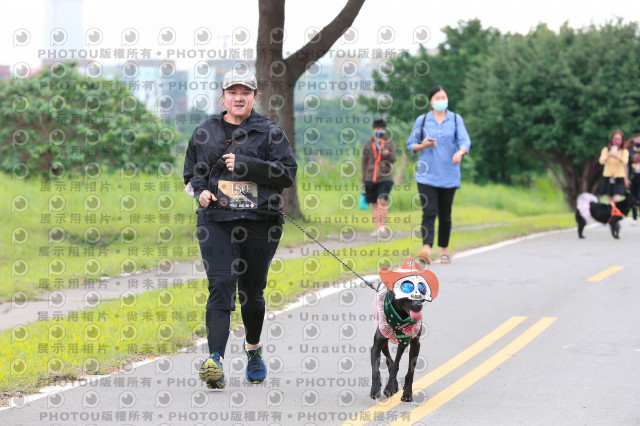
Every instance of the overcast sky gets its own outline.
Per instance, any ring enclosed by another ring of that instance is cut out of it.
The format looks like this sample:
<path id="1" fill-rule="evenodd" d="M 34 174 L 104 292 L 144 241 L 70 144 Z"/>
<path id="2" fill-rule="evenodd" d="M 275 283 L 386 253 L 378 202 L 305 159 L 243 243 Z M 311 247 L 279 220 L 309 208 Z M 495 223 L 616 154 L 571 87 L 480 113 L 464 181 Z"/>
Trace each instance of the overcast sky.
<path id="1" fill-rule="evenodd" d="M 421 27 L 427 27 L 431 35 L 424 45 L 434 47 L 445 38 L 440 29 L 447 25 L 455 26 L 459 20 L 480 18 L 484 26 L 493 26 L 504 32 L 526 33 L 540 22 L 546 23 L 555 31 L 566 20 L 574 27 L 581 27 L 592 23 L 599 24 L 619 16 L 628 21 L 640 21 L 640 6 L 633 0 L 581 1 L 540 0 L 524 2 L 501 0 L 457 0 L 434 2 L 422 0 L 367 0 L 353 25 L 357 33 L 357 39 L 350 43 L 340 40 L 333 47 L 337 49 L 383 48 L 416 50 L 415 32 L 420 31 L 420 36 L 427 34 Z M 210 1 L 200 0 L 167 1 L 117 0 L 104 1 L 84 0 L 83 27 L 85 31 L 92 27 L 99 28 L 105 36 L 99 47 L 121 48 L 121 35 L 126 28 L 135 28 L 140 33 L 140 42 L 134 47 L 158 50 L 158 35 L 161 29 L 168 27 L 175 31 L 176 39 L 174 44 L 163 48 L 188 49 L 200 48 L 219 49 L 225 40 L 228 47 L 255 48 L 258 22 L 257 0 Z M 3 10 L 0 14 L 0 32 L 3 42 L 0 48 L 0 64 L 12 65 L 22 61 L 38 67 L 37 49 L 46 48 L 44 29 L 44 0 L 3 1 Z M 345 4 L 346 0 L 289 0 L 286 4 L 285 38 L 284 49 L 290 52 L 300 47 L 304 42 L 307 31 L 325 26 Z M 194 33 L 201 26 L 211 30 L 212 40 L 204 46 L 194 46 Z M 14 33 L 21 28 L 27 29 L 31 35 L 31 40 L 27 46 L 14 46 Z M 232 37 L 245 29 L 250 37 L 239 42 Z M 178 68 L 186 68 L 197 60 L 178 62 Z"/>

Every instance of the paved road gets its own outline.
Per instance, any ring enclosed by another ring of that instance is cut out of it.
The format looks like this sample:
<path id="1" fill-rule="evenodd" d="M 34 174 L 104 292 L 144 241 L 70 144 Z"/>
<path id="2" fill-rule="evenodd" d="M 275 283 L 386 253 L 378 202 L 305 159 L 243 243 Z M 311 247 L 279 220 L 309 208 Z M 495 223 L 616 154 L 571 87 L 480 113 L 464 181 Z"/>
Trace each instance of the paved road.
<path id="1" fill-rule="evenodd" d="M 625 226 L 620 240 L 614 240 L 603 226 L 586 230 L 587 240 L 579 240 L 573 231 L 528 240 L 471 256 L 454 258 L 452 265 L 433 265 L 441 283 L 439 297 L 425 308 L 423 322 L 429 333 L 424 337 L 414 385 L 415 403 L 403 403 L 394 398 L 377 403 L 368 397 L 371 369 L 368 354 L 373 334 L 372 291 L 354 282 L 323 293 L 308 292 L 305 303 L 270 317 L 263 328 L 270 374 L 265 385 L 248 385 L 243 377 L 242 329 L 232 333 L 225 362 L 229 385 L 225 391 L 208 391 L 197 378 L 197 370 L 205 354 L 200 348 L 194 353 L 183 353 L 140 366 L 127 374 L 115 375 L 43 398 L 0 412 L 0 425 L 94 424 L 98 425 L 143 424 L 151 425 L 242 424 L 376 424 L 397 423 L 505 425 L 640 424 L 640 308 L 640 276 L 639 257 L 640 227 Z M 401 387 L 407 360 L 406 355 L 399 374 Z"/>

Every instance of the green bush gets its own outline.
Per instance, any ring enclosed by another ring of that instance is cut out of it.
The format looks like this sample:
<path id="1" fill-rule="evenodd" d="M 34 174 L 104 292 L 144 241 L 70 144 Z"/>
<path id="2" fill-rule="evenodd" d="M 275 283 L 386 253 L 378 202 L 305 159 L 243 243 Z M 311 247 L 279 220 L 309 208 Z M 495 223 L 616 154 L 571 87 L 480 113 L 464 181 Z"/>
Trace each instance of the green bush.
<path id="1" fill-rule="evenodd" d="M 164 126 L 160 119 L 146 109 L 145 105 L 135 98 L 126 83 L 117 79 L 112 81 L 101 78 L 84 77 L 76 70 L 74 61 L 46 67 L 39 72 L 26 78 L 0 82 L 0 140 L 1 170 L 19 178 L 26 178 L 35 175 L 56 178 L 66 175 L 96 176 L 103 171 L 125 168 L 130 173 L 140 170 L 146 172 L 154 171 L 164 162 L 169 168 L 173 163 L 172 149 L 180 138 L 172 128 Z"/>

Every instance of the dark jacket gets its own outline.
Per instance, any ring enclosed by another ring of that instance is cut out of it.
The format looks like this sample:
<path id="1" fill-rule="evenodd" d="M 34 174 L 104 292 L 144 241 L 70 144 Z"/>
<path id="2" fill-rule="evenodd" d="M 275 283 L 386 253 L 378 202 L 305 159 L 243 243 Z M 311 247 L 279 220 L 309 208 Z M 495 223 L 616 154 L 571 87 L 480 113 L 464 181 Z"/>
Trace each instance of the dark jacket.
<path id="1" fill-rule="evenodd" d="M 216 202 L 212 202 L 208 208 L 198 207 L 198 223 L 232 220 L 236 219 L 277 220 L 282 224 L 282 216 L 276 213 L 282 206 L 282 191 L 293 184 L 297 170 L 297 164 L 288 140 L 284 133 L 273 121 L 254 111 L 245 119 L 234 133 L 233 139 L 237 141 L 237 147 L 235 153 L 235 166 L 233 172 L 225 168 L 219 174 L 209 174 L 210 169 L 227 148 L 226 138 L 222 123 L 224 112 L 212 116 L 196 128 L 189 141 L 186 152 L 183 175 L 185 184 L 190 182 L 194 190 L 194 197 L 197 201 L 201 193 L 206 189 L 216 195 L 218 180 L 239 181 L 252 181 L 258 185 L 257 209 L 234 210 L 217 208 Z"/>
<path id="2" fill-rule="evenodd" d="M 396 152 L 395 145 L 390 141 L 383 138 L 384 142 L 384 148 L 390 151 L 386 154 L 380 153 L 380 160 L 376 168 L 376 157 L 373 150 L 374 139 L 372 138 L 364 144 L 362 155 L 362 173 L 364 182 L 372 182 L 393 181 L 393 164 L 396 160 Z"/>

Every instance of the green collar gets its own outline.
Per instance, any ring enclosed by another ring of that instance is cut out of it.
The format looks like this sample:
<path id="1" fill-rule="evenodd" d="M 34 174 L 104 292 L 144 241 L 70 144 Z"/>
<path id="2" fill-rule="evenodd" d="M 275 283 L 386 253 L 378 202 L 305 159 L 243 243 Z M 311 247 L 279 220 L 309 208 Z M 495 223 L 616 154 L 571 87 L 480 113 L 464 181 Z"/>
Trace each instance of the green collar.
<path id="1" fill-rule="evenodd" d="M 393 293 L 388 289 L 384 301 L 384 312 L 388 323 L 392 331 L 396 337 L 400 346 L 405 347 L 408 345 L 413 336 L 410 334 L 404 334 L 403 329 L 410 324 L 416 324 L 418 321 L 412 321 L 410 315 L 408 315 L 404 318 L 401 317 L 394 308 L 391 302 L 390 294 Z"/>

